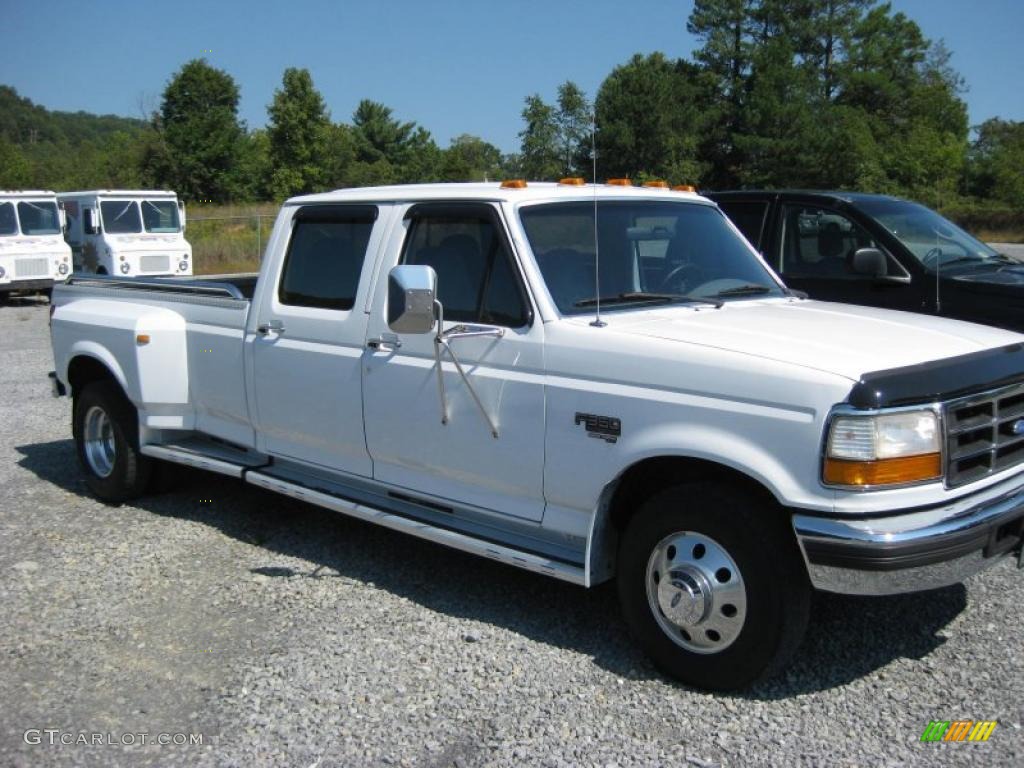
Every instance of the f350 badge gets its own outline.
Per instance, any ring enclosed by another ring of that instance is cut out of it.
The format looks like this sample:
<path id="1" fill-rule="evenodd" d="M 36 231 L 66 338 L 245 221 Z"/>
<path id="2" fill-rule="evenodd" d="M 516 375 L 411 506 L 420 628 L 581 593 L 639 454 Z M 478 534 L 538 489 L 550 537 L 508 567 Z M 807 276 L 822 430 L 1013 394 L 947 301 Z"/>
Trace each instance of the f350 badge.
<path id="1" fill-rule="evenodd" d="M 614 417 L 576 412 L 575 417 L 575 425 L 584 424 L 588 437 L 601 439 L 609 443 L 616 443 L 621 434 L 621 419 Z"/>

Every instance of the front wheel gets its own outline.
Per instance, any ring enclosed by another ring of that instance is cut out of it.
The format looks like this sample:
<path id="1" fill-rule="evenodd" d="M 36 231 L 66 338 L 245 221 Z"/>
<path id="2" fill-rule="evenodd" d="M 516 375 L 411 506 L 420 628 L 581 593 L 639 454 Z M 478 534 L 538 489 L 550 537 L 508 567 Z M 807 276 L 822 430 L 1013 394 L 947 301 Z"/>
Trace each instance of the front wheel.
<path id="1" fill-rule="evenodd" d="M 95 495 L 105 502 L 117 504 L 140 495 L 145 491 L 152 469 L 152 461 L 138 452 L 138 422 L 136 410 L 113 381 L 101 381 L 89 384 L 74 400 L 73 417 L 73 430 L 79 461 L 86 474 L 86 482 Z"/>
<path id="2" fill-rule="evenodd" d="M 711 690 L 731 690 L 746 687 L 779 671 L 791 658 L 804 635 L 809 611 L 810 587 L 793 536 L 776 510 L 753 495 L 719 485 L 696 483 L 680 485 L 663 491 L 646 502 L 627 527 L 620 546 L 618 576 L 619 594 L 627 624 L 643 649 L 663 672 L 688 684 Z"/>

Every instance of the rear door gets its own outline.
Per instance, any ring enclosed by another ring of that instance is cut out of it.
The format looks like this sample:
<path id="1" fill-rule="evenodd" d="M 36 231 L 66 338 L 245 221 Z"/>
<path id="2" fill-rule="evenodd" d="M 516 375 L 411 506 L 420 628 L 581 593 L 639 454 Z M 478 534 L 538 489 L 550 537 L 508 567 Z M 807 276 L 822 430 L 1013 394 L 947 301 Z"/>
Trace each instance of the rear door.
<path id="1" fill-rule="evenodd" d="M 364 307 L 373 271 L 373 257 L 380 239 L 377 206 L 318 204 L 298 207 L 292 220 L 285 255 L 273 288 L 265 291 L 257 307 L 250 340 L 252 356 L 252 385 L 258 448 L 263 452 L 365 477 L 372 475 L 363 429 L 361 361 L 365 344 L 367 317 Z"/>

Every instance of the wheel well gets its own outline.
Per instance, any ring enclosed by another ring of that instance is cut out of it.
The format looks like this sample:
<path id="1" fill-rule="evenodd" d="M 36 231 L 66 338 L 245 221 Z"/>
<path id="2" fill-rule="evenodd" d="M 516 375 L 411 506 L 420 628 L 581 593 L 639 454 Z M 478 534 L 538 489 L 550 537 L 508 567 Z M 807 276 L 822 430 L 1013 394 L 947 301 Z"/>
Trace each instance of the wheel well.
<path id="1" fill-rule="evenodd" d="M 612 528 L 618 532 L 622 531 L 638 508 L 652 496 L 670 486 L 687 482 L 724 482 L 733 487 L 740 487 L 774 505 L 778 503 L 772 493 L 758 481 L 739 471 L 711 461 L 685 457 L 659 457 L 644 460 L 628 468 L 618 479 L 611 496 L 608 507 Z"/>
<path id="2" fill-rule="evenodd" d="M 79 355 L 72 360 L 68 369 L 68 382 L 73 396 L 77 396 L 88 384 L 98 381 L 109 380 L 120 386 L 116 378 L 106 365 L 94 358 L 84 355 Z"/>

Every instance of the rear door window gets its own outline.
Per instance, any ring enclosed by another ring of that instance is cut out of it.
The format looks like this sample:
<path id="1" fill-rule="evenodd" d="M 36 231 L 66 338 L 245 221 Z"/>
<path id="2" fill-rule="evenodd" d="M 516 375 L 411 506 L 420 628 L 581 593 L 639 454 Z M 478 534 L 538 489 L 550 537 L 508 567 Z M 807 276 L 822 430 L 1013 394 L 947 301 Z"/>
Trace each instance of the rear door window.
<path id="1" fill-rule="evenodd" d="M 295 214 L 291 239 L 286 255 L 278 292 L 281 304 L 333 310 L 349 310 L 353 308 L 368 245 L 377 212 L 376 206 L 313 205 L 300 208 Z"/>
<path id="2" fill-rule="evenodd" d="M 768 202 L 741 201 L 719 203 L 721 209 L 755 248 L 760 248 L 760 243 L 768 206 Z"/>

